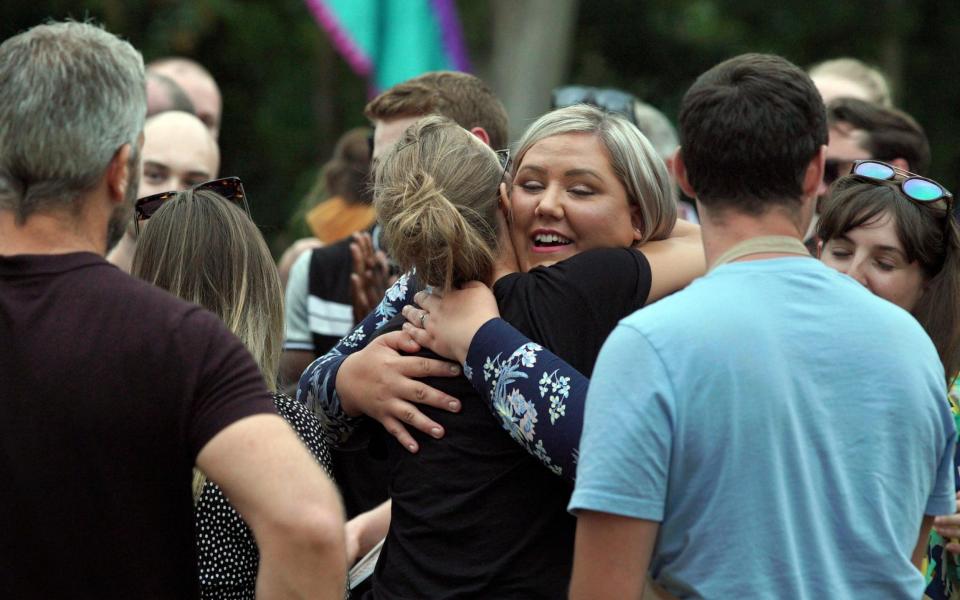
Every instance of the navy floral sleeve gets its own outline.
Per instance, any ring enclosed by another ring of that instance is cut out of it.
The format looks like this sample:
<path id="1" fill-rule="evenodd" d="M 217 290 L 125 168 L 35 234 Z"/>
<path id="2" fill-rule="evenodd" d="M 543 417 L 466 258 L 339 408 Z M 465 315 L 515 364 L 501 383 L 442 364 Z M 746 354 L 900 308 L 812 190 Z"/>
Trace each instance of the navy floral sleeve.
<path id="1" fill-rule="evenodd" d="M 325 439 L 328 444 L 339 447 L 356 427 L 362 417 L 350 417 L 343 411 L 335 386 L 337 374 L 344 360 L 351 354 L 366 347 L 374 332 L 398 314 L 404 305 L 413 303 L 413 296 L 418 290 L 414 273 L 405 273 L 389 288 L 379 306 L 328 352 L 309 365 L 300 378 L 296 398 L 320 419 Z"/>
<path id="2" fill-rule="evenodd" d="M 583 409 L 589 380 L 553 353 L 530 340 L 502 319 L 491 319 L 480 328 L 472 340 L 464 367 L 464 373 L 487 401 L 491 410 L 514 440 L 556 474 L 573 481 L 575 477 L 579 441 L 583 423 Z"/>

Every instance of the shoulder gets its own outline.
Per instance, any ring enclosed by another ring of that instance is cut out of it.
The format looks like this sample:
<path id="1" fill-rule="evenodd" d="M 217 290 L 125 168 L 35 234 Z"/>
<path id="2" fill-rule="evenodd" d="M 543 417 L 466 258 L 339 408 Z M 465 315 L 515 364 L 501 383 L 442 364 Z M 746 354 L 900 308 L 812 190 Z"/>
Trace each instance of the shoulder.
<path id="1" fill-rule="evenodd" d="M 332 264 L 341 264 L 345 261 L 347 265 L 352 267 L 352 259 L 350 251 L 350 245 L 352 240 L 349 236 L 338 241 L 326 246 L 314 249 L 309 254 L 309 261 L 311 266 L 311 270 L 327 267 Z"/>

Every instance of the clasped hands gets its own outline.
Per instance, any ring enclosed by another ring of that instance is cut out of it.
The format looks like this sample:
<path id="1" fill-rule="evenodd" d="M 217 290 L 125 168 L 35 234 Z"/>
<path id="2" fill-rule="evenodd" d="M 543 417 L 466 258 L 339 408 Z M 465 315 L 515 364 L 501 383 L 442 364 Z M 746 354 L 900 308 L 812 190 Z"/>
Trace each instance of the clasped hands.
<path id="1" fill-rule="evenodd" d="M 459 400 L 421 382 L 418 378 L 460 376 L 463 362 L 476 331 L 488 320 L 500 316 L 491 290 L 479 282 L 469 282 L 459 289 L 446 292 L 442 298 L 436 293 L 419 292 L 414 298 L 419 307 L 407 305 L 402 310 L 407 321 L 401 330 L 377 337 L 364 348 L 347 357 L 338 371 L 336 385 L 342 408 L 350 416 L 366 415 L 376 420 L 410 452 L 418 452 L 419 446 L 407 429 L 408 425 L 434 438 L 444 437 L 443 427 L 422 413 L 417 405 L 422 404 L 455 413 L 462 407 Z M 406 355 L 418 352 L 424 347 L 456 362 Z"/>

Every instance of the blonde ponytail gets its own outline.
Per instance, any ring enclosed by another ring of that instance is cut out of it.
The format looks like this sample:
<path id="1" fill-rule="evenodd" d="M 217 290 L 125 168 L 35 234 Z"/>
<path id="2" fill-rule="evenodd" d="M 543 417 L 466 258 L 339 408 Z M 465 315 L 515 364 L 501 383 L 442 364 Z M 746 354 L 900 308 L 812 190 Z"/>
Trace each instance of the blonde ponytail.
<path id="1" fill-rule="evenodd" d="M 496 226 L 497 190 L 502 172 L 494 152 L 468 132 L 448 119 L 441 117 L 427 117 L 413 125 L 378 165 L 375 172 L 374 201 L 383 230 L 384 239 L 392 257 L 405 269 L 416 268 L 420 283 L 448 290 L 469 280 L 490 281 L 496 254 L 497 234 Z"/>

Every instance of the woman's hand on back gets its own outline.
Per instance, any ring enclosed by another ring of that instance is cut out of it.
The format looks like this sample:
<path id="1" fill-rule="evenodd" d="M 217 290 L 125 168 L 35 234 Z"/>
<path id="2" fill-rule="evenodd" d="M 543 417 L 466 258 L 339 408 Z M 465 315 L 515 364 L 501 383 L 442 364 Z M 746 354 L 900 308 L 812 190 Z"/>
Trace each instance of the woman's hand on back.
<path id="1" fill-rule="evenodd" d="M 415 405 L 424 404 L 452 412 L 460 411 L 460 401 L 413 378 L 434 377 L 450 377 L 460 375 L 460 366 L 445 361 L 413 356 L 403 356 L 400 352 L 417 352 L 421 347 L 406 333 L 399 331 L 379 336 L 363 349 L 352 354 L 344 360 L 337 374 L 336 388 L 343 410 L 350 416 L 364 414 L 376 420 L 410 452 L 415 452 L 420 448 L 404 426 L 408 424 L 434 438 L 440 438 L 445 434 L 442 426 L 427 417 Z"/>
<path id="2" fill-rule="evenodd" d="M 430 349 L 442 356 L 455 360 L 461 364 L 465 361 L 472 339 L 481 326 L 489 320 L 500 316 L 496 301 L 491 290 L 481 282 L 473 281 L 465 284 L 462 288 L 445 292 L 443 296 L 425 292 L 419 292 L 414 299 L 422 308 L 406 305 L 402 311 L 408 322 L 404 326 L 404 330 L 417 344 Z"/>

